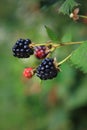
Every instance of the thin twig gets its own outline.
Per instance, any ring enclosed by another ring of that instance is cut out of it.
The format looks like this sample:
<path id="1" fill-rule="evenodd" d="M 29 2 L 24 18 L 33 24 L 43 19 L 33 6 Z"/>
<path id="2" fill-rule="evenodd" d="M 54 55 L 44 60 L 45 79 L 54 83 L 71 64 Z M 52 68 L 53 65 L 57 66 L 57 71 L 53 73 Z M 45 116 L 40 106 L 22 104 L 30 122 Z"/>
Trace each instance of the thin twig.
<path id="1" fill-rule="evenodd" d="M 58 66 L 65 62 L 71 57 L 72 53 L 71 54 L 66 57 L 66 58 L 57 64 L 57 66 Z"/>
<path id="2" fill-rule="evenodd" d="M 86 18 L 87 20 L 87 16 L 81 15 L 77 15 L 82 18 Z"/>

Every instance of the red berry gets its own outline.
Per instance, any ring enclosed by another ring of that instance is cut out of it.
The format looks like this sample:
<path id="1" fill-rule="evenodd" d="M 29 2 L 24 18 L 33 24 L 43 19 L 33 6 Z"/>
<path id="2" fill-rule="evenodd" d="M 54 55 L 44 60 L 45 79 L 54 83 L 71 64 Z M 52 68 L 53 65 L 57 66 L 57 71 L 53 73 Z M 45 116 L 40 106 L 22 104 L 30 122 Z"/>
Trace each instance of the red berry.
<path id="1" fill-rule="evenodd" d="M 31 78 L 33 76 L 34 72 L 33 73 L 33 68 L 25 68 L 23 72 L 24 77 L 29 78 Z"/>
<path id="2" fill-rule="evenodd" d="M 49 53 L 46 47 L 44 46 L 37 46 L 36 48 L 35 46 L 34 54 L 38 59 L 42 59 L 46 57 L 48 54 Z"/>

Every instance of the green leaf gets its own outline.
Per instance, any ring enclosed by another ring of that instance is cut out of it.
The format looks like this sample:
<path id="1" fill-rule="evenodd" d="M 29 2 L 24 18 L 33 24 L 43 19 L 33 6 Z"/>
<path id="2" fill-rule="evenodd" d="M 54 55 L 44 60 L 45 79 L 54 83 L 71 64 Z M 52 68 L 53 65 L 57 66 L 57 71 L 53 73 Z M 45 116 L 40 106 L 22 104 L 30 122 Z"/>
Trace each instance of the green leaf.
<path id="1" fill-rule="evenodd" d="M 54 42 L 58 42 L 58 37 L 57 36 L 49 27 L 45 26 L 47 33 L 50 39 Z"/>
<path id="2" fill-rule="evenodd" d="M 74 7 L 80 5 L 78 3 L 73 0 L 66 0 L 62 5 L 59 10 L 59 13 L 63 13 L 65 16 L 65 14 L 69 15 L 70 13 L 70 11 L 71 13 Z"/>
<path id="3" fill-rule="evenodd" d="M 62 42 L 68 42 L 72 41 L 72 35 L 71 30 L 66 30 L 68 31 L 64 33 L 66 34 L 62 37 Z"/>
<path id="4" fill-rule="evenodd" d="M 78 68 L 79 68 L 85 73 L 87 73 L 87 41 L 83 43 L 82 42 L 82 46 L 81 44 L 80 47 L 76 50 L 74 51 L 70 59 L 71 59 L 72 63 Z"/>

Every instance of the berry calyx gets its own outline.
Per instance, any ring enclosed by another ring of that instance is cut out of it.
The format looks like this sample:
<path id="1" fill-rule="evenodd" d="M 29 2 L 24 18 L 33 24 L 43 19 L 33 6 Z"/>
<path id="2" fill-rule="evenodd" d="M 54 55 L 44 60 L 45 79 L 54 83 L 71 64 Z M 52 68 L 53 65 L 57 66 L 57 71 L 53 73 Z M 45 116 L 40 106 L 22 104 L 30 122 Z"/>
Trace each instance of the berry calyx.
<path id="1" fill-rule="evenodd" d="M 43 60 L 36 70 L 37 76 L 42 80 L 52 79 L 57 76 L 59 69 L 57 68 L 55 62 L 54 64 L 54 59 L 52 58 L 47 58 Z"/>
<path id="2" fill-rule="evenodd" d="M 23 76 L 30 79 L 30 77 L 31 79 L 34 74 L 33 68 L 25 68 L 23 72 Z"/>
<path id="3" fill-rule="evenodd" d="M 71 18 L 75 21 L 79 19 L 79 14 L 78 16 L 79 10 L 79 8 L 75 8 L 73 12 L 70 14 L 70 18 Z"/>
<path id="4" fill-rule="evenodd" d="M 43 59 L 44 58 L 48 55 L 49 51 L 47 47 L 43 46 L 37 46 L 33 49 L 36 49 L 34 51 L 34 55 L 39 59 Z"/>
<path id="5" fill-rule="evenodd" d="M 31 56 L 29 55 L 32 55 L 34 53 L 33 48 L 29 47 L 29 44 L 31 44 L 31 40 L 29 39 L 21 39 L 17 40 L 17 41 L 13 47 L 12 49 L 13 53 L 14 56 L 20 58 L 27 58 Z"/>

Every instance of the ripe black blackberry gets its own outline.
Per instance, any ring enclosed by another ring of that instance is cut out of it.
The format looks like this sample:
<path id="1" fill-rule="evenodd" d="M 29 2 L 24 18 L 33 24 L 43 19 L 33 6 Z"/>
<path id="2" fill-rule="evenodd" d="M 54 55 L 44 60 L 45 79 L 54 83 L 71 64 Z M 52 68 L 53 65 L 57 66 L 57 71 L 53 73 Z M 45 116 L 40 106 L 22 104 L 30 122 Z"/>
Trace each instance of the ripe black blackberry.
<path id="1" fill-rule="evenodd" d="M 31 40 L 27 39 L 19 39 L 15 44 L 12 49 L 13 53 L 14 56 L 20 58 L 27 58 L 31 56 L 29 55 L 32 55 L 34 53 L 33 49 L 29 47 L 29 44 L 31 44 Z"/>
<path id="2" fill-rule="evenodd" d="M 41 64 L 40 64 L 36 70 L 37 76 L 41 79 L 43 80 L 52 79 L 57 76 L 59 70 L 56 66 L 54 62 L 54 59 L 50 58 L 47 58 L 43 60 Z"/>

